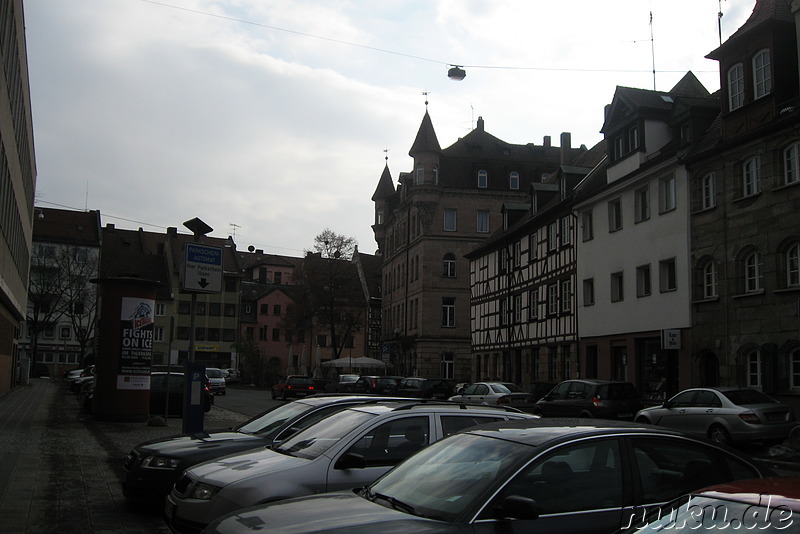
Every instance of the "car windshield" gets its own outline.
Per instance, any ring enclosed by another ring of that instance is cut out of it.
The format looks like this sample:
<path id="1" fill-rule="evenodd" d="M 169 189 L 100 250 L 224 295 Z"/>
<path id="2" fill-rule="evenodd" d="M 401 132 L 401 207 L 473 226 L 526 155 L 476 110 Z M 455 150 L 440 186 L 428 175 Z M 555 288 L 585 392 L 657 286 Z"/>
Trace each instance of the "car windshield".
<path id="1" fill-rule="evenodd" d="M 383 504 L 402 503 L 402 507 L 396 508 L 425 517 L 443 521 L 453 521 L 468 508 L 479 495 L 484 495 L 491 486 L 506 478 L 506 473 L 517 464 L 526 460 L 532 448 L 522 444 L 470 434 L 458 434 L 427 447 L 391 471 L 363 492 L 362 496 Z"/>
<path id="2" fill-rule="evenodd" d="M 239 426 L 237 430 L 244 433 L 252 434 L 265 435 L 279 428 L 286 422 L 312 409 L 309 405 L 301 402 L 290 402 L 288 403 L 279 405 L 261 414 Z"/>
<path id="3" fill-rule="evenodd" d="M 279 452 L 293 456 L 309 459 L 317 458 L 365 421 L 375 417 L 375 414 L 352 409 L 348 409 L 332 415 L 311 426 L 288 439 L 275 449 Z"/>
<path id="4" fill-rule="evenodd" d="M 781 532 L 791 526 L 793 517 L 792 510 L 782 506 L 771 508 L 767 506 L 756 506 L 751 504 L 700 496 L 685 496 L 655 510 L 641 522 L 641 516 L 633 516 L 633 526 L 620 532 L 627 534 L 651 532 L 669 532 L 684 533 L 704 531 L 747 529 L 756 532 Z"/>
<path id="5" fill-rule="evenodd" d="M 210 378 L 223 378 L 224 376 L 223 372 L 219 369 L 212 368 L 208 368 L 207 370 L 206 368 L 206 375 Z"/>
<path id="6" fill-rule="evenodd" d="M 735 404 L 740 406 L 758 404 L 768 404 L 777 403 L 777 401 L 757 390 L 752 390 L 745 389 L 741 390 L 722 391 L 723 395 Z"/>
<path id="7" fill-rule="evenodd" d="M 506 394 L 514 392 L 524 392 L 521 388 L 515 384 L 511 383 L 503 383 L 501 384 L 489 384 L 493 392 Z"/>

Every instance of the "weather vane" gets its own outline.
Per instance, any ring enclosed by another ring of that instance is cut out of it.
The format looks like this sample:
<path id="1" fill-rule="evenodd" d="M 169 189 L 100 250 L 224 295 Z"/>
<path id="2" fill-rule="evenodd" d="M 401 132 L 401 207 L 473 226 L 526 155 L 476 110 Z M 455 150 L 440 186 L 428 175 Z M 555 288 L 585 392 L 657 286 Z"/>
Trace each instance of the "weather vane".
<path id="1" fill-rule="evenodd" d="M 385 160 L 387 163 L 388 165 L 388 154 L 389 150 L 390 149 L 387 148 L 383 149 L 383 151 L 385 154 Z"/>
<path id="2" fill-rule="evenodd" d="M 425 96 L 425 104 L 427 110 L 428 102 L 429 104 L 427 96 L 431 93 L 428 91 L 423 91 L 421 94 Z"/>

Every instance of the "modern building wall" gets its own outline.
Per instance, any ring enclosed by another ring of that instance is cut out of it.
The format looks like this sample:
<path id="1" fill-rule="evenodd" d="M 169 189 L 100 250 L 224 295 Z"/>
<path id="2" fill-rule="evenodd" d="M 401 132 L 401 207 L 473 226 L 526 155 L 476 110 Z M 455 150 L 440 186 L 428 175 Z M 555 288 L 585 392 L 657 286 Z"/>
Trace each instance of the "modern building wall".
<path id="1" fill-rule="evenodd" d="M 20 366 L 17 342 L 21 322 L 25 315 L 27 304 L 27 288 L 32 237 L 33 233 L 34 197 L 36 175 L 30 95 L 28 83 L 28 71 L 23 4 L 21 0 L 3 0 L 0 4 L 0 56 L 2 60 L 0 71 L 0 187 L 0 397 L 8 392 L 21 380 L 27 380 L 29 365 Z"/>

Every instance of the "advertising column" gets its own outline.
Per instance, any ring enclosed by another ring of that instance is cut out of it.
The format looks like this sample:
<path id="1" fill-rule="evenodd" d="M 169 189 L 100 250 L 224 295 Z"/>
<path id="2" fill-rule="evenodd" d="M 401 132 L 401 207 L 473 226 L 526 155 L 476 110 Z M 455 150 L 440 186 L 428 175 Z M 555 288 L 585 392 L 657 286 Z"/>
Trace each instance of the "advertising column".
<path id="1" fill-rule="evenodd" d="M 99 323 L 99 350 L 95 370 L 95 382 L 92 407 L 93 417 L 103 420 L 128 421 L 146 421 L 149 415 L 150 373 L 154 327 L 153 323 L 156 292 L 159 282 L 130 277 L 95 279 L 100 286 L 102 300 Z"/>

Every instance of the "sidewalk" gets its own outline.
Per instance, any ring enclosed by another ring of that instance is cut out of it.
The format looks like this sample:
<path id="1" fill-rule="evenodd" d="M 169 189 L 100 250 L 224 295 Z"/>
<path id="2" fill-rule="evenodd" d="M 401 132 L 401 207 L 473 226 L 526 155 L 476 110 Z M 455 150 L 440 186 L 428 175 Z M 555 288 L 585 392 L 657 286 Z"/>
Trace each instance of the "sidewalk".
<path id="1" fill-rule="evenodd" d="M 66 385 L 59 379 L 32 379 L 30 385 L 17 387 L 0 401 L 0 531 L 10 534 L 72 533 L 169 533 L 158 511 L 128 504 L 121 491 L 121 461 L 133 446 L 140 442 L 164 436 L 181 433 L 182 419 L 170 418 L 166 427 L 149 426 L 145 423 L 124 423 L 97 421 L 81 411 L 75 396 L 68 392 Z M 205 430 L 231 427 L 249 418 L 214 406 L 205 416 Z"/>

